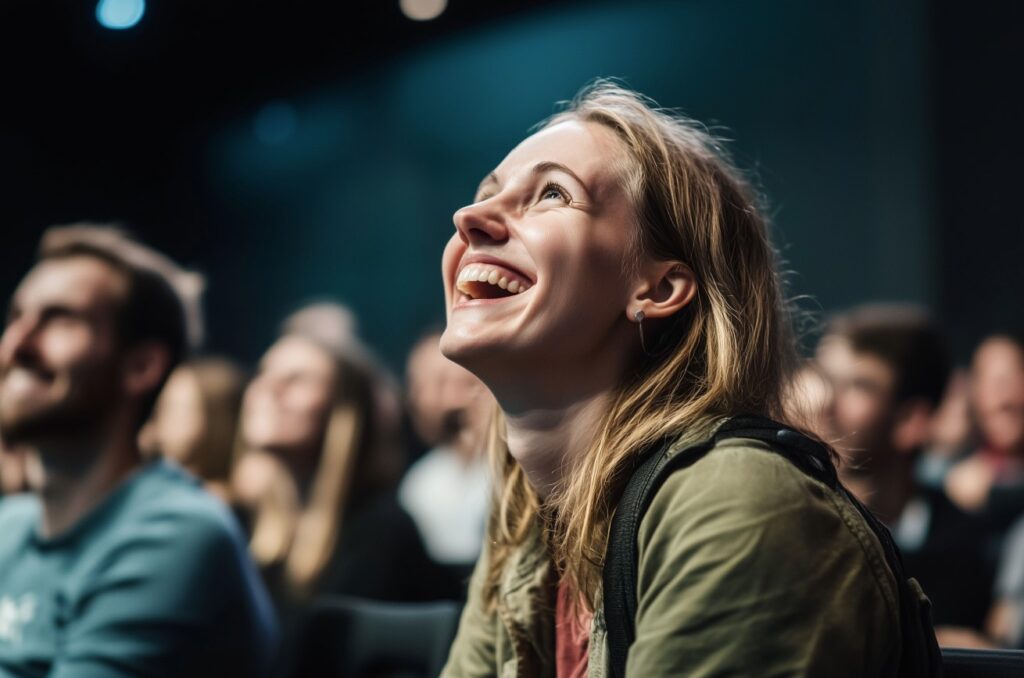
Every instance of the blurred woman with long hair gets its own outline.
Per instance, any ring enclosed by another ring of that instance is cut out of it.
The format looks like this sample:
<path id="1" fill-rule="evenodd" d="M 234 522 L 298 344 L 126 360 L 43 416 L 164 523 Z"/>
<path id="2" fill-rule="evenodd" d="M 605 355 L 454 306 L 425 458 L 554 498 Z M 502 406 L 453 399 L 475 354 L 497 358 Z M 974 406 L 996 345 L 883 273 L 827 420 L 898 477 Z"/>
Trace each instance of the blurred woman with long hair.
<path id="1" fill-rule="evenodd" d="M 273 597 L 286 616 L 318 594 L 339 593 L 388 600 L 416 600 L 429 596 L 430 580 L 409 573 L 428 562 L 416 527 L 394 499 L 393 492 L 399 470 L 397 396 L 357 337 L 349 311 L 335 304 L 317 304 L 298 311 L 285 322 L 282 334 L 262 358 L 257 373 L 245 393 L 241 421 L 241 440 L 245 450 L 233 481 L 237 500 L 251 512 L 251 551 L 263 570 Z"/>
<path id="2" fill-rule="evenodd" d="M 601 581 L 610 528 L 623 488 L 643 450 L 668 441 L 667 455 L 709 439 L 728 418 L 748 414 L 785 420 L 782 401 L 794 349 L 764 214 L 754 191 L 705 128 L 613 83 L 592 85 L 515 149 L 484 179 L 472 204 L 459 210 L 442 264 L 448 320 L 441 351 L 479 376 L 500 403 L 489 446 L 497 485 L 485 550 L 471 582 L 470 597 L 444 675 L 607 676 L 611 668 Z M 901 652 L 896 578 L 886 566 L 882 547 L 845 496 L 801 471 L 766 443 L 736 438 L 720 441 L 698 461 L 671 474 L 653 497 L 637 533 L 635 641 L 628 648 L 627 675 L 891 675 Z"/>
<path id="3" fill-rule="evenodd" d="M 236 456 L 236 444 L 240 404 L 247 377 L 240 367 L 226 358 L 207 356 L 187 361 L 174 370 L 161 392 L 152 417 L 140 433 L 140 446 L 148 454 L 159 454 L 178 463 L 204 482 L 206 489 L 228 503 L 232 502 L 229 484 Z"/>

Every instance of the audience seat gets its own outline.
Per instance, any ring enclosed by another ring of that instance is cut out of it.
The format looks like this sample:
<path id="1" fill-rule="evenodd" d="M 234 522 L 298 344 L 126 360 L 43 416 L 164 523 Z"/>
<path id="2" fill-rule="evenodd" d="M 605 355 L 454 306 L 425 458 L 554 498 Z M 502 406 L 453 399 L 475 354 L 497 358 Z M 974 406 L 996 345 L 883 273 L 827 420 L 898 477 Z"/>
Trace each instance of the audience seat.
<path id="1" fill-rule="evenodd" d="M 308 615 L 299 649 L 296 676 L 326 675 L 347 678 L 436 678 L 443 667 L 457 629 L 461 607 L 459 603 L 448 601 L 425 603 L 389 603 L 349 597 L 333 596 L 316 601 Z"/>
<path id="2" fill-rule="evenodd" d="M 945 678 L 1024 678 L 1024 651 L 1010 650 L 986 650 L 954 649 L 944 648 L 942 652 Z"/>
<path id="3" fill-rule="evenodd" d="M 433 678 L 440 673 L 457 629 L 461 605 L 448 601 L 428 603 L 390 603 L 337 596 L 320 599 L 313 605 L 305 625 L 296 674 L 301 676 L 328 675 L 350 678 Z M 1024 651 L 955 649 L 943 648 L 945 678 L 1024 678 Z"/>

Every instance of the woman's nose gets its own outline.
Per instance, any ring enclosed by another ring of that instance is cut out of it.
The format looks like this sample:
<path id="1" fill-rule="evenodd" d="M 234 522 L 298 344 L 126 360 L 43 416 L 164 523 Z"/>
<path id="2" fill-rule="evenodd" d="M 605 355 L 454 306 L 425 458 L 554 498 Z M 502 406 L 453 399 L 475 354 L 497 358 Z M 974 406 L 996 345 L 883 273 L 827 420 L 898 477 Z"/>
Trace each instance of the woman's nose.
<path id="1" fill-rule="evenodd" d="M 273 375 L 265 374 L 259 374 L 253 378 L 250 384 L 247 396 L 252 397 L 258 400 L 271 401 L 275 401 L 279 398 L 282 391 L 282 380 Z"/>
<path id="2" fill-rule="evenodd" d="M 504 242 L 508 237 L 508 229 L 502 216 L 490 200 L 485 200 L 462 208 L 455 212 L 453 219 L 457 230 L 461 239 L 468 244 L 486 244 Z"/>

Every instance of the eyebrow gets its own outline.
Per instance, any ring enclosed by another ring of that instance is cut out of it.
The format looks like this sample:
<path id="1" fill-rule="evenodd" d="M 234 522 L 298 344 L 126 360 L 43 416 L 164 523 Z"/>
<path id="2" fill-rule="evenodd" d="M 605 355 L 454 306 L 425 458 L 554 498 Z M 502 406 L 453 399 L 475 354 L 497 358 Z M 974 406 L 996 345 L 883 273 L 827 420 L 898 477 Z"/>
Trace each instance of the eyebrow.
<path id="1" fill-rule="evenodd" d="M 549 161 L 541 161 L 534 166 L 531 173 L 536 176 L 542 174 L 552 171 L 558 171 L 569 175 L 587 191 L 587 186 L 578 175 L 565 165 L 557 162 Z"/>
<path id="2" fill-rule="evenodd" d="M 565 165 L 554 161 L 539 161 L 531 170 L 531 174 L 535 176 L 554 171 L 565 173 L 574 179 L 584 190 L 589 195 L 589 189 L 586 184 L 578 175 Z M 492 171 L 482 180 L 477 189 L 477 195 L 489 184 L 496 184 L 500 183 L 496 174 Z"/>

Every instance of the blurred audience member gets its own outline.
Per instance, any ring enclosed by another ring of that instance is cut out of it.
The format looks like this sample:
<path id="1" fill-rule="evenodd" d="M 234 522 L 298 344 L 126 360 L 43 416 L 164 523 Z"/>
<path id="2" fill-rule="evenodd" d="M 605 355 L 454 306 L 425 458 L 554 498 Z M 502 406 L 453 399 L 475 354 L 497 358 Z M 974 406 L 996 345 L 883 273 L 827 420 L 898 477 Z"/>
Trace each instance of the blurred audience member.
<path id="1" fill-rule="evenodd" d="M 932 488 L 943 488 L 946 475 L 952 466 L 972 450 L 973 432 L 969 401 L 969 375 L 965 369 L 957 368 L 953 372 L 947 384 L 942 400 L 933 417 L 928 444 L 918 462 L 916 473 L 917 481 Z"/>
<path id="2" fill-rule="evenodd" d="M 830 430 L 831 422 L 830 414 L 832 410 L 835 396 L 831 382 L 816 363 L 809 361 L 798 367 L 791 379 L 785 394 L 787 412 L 792 424 L 815 435 L 822 440 L 830 442 L 834 439 L 834 433 Z"/>
<path id="3" fill-rule="evenodd" d="M 188 361 L 174 370 L 160 394 L 154 413 L 140 437 L 147 452 L 171 459 L 203 481 L 206 489 L 226 502 L 231 503 L 229 484 L 235 453 L 239 412 L 246 381 L 244 372 L 232 361 L 217 357 L 205 357 Z"/>
<path id="4" fill-rule="evenodd" d="M 240 427 L 246 450 L 234 474 L 235 496 L 253 512 L 251 547 L 288 626 L 292 627 L 302 606 L 315 594 L 334 593 L 393 600 L 418 600 L 431 596 L 431 567 L 414 524 L 394 498 L 395 483 L 400 469 L 391 431 L 382 430 L 382 425 L 397 425 L 397 420 L 378 411 L 386 396 L 382 396 L 376 364 L 356 337 L 352 315 L 339 305 L 319 304 L 300 310 L 285 322 L 282 334 L 263 357 L 257 373 L 245 393 Z"/>
<path id="5" fill-rule="evenodd" d="M 0 345 L 0 428 L 9 444 L 30 446 L 43 471 L 32 495 L 5 499 L 0 513 L 0 674 L 80 676 L 265 675 L 271 662 L 276 637 L 269 602 L 231 515 L 181 470 L 157 460 L 144 465 L 137 446 L 138 429 L 150 413 L 160 387 L 199 333 L 197 298 L 184 292 L 190 278 L 171 261 L 111 228 L 87 225 L 52 229 L 42 239 L 39 260 L 16 289 Z"/>
<path id="6" fill-rule="evenodd" d="M 1005 541 L 996 582 L 995 593 L 997 599 L 989 616 L 987 628 L 990 637 L 999 645 L 1024 650 L 1024 517 L 1020 517 L 1010 531 Z"/>
<path id="7" fill-rule="evenodd" d="M 1018 337 L 1000 334 L 986 339 L 975 352 L 971 369 L 971 404 L 982 446 L 950 471 L 946 480 L 946 490 L 950 498 L 966 511 L 985 513 L 1001 531 L 1007 529 L 1024 511 L 1024 340 Z"/>
<path id="8" fill-rule="evenodd" d="M 409 469 L 399 488 L 399 501 L 417 523 L 431 558 L 444 565 L 469 570 L 477 559 L 482 543 L 489 497 L 488 467 L 484 452 L 489 418 L 496 404 L 485 386 L 471 373 L 443 356 L 439 347 L 440 336 L 440 332 L 427 334 L 414 347 L 407 364 L 407 383 L 410 414 L 416 432 L 432 449 Z"/>
<path id="9" fill-rule="evenodd" d="M 944 341 L 925 313 L 914 307 L 899 305 L 871 305 L 857 308 L 833 319 L 816 352 L 820 364 L 835 388 L 831 427 L 838 437 L 837 448 L 844 457 L 839 471 L 846 486 L 889 526 L 902 552 L 909 576 L 916 577 L 932 601 L 936 624 L 981 628 L 991 599 L 992 563 L 984 557 L 989 542 L 984 523 L 960 511 L 937 490 L 915 484 L 914 461 L 929 439 L 933 414 L 942 396 L 950 370 Z"/>

